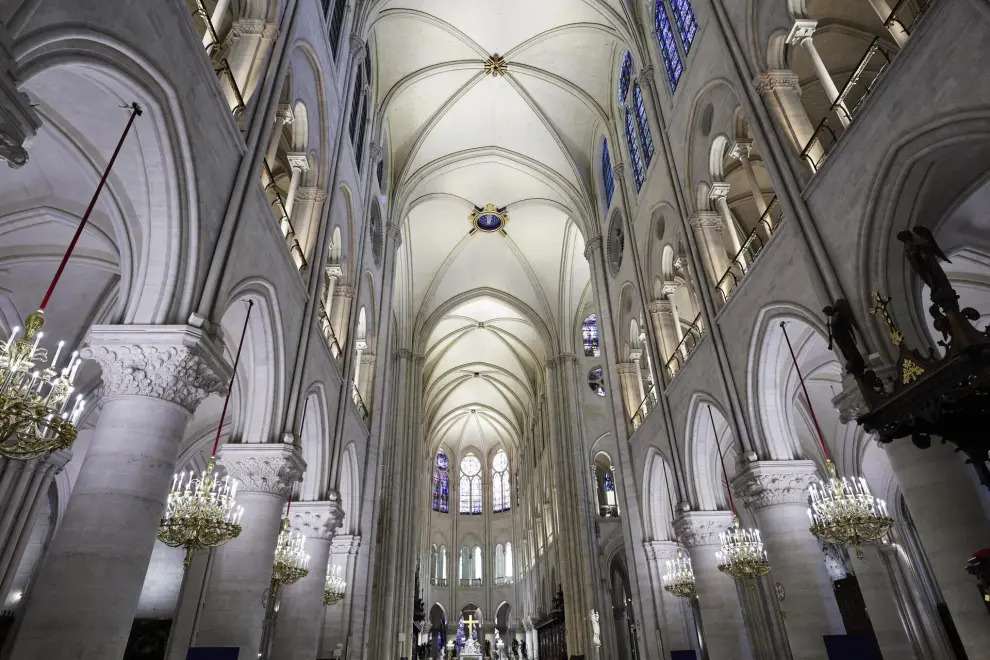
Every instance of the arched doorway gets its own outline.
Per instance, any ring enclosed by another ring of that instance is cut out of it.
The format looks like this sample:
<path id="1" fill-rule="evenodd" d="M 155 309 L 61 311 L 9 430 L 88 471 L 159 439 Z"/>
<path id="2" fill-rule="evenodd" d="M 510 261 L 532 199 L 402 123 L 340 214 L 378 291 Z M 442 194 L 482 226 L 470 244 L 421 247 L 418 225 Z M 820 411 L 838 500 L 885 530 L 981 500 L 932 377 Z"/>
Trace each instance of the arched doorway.
<path id="1" fill-rule="evenodd" d="M 446 622 L 446 615 L 442 607 L 439 603 L 435 603 L 431 608 L 429 615 L 430 626 L 429 635 L 429 645 L 428 657 L 433 658 L 444 658 L 444 649 L 447 643 Z"/>
<path id="2" fill-rule="evenodd" d="M 513 637 L 510 634 L 509 624 L 511 611 L 511 605 L 507 602 L 503 602 L 496 611 L 495 622 L 494 642 L 493 646 L 497 658 L 508 657 L 512 646 Z"/>
<path id="3" fill-rule="evenodd" d="M 635 616 L 627 575 L 621 561 L 618 557 L 612 561 L 610 569 L 610 581 L 612 600 L 612 611 L 616 635 L 618 660 L 638 660 L 639 652 Z"/>

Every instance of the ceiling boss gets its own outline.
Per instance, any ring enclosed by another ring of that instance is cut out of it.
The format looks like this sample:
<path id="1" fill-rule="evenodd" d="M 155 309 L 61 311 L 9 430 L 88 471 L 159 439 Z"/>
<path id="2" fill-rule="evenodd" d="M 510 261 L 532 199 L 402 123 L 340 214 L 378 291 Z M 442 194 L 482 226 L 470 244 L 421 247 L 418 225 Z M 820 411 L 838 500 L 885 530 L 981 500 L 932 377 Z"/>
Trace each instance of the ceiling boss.
<path id="1" fill-rule="evenodd" d="M 469 219 L 474 229 L 484 232 L 500 232 L 504 233 L 505 226 L 509 220 L 506 207 L 499 208 L 492 204 L 488 204 L 482 208 L 475 206 L 475 210 L 470 214 Z"/>

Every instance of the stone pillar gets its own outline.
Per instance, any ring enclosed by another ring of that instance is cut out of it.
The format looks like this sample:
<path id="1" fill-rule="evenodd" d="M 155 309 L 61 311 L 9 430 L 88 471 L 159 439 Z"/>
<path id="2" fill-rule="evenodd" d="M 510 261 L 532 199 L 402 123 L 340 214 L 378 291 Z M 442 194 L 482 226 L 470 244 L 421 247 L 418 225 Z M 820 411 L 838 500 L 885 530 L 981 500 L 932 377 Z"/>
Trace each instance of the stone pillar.
<path id="1" fill-rule="evenodd" d="M 739 160 L 741 164 L 754 201 L 761 216 L 766 213 L 768 206 L 763 196 L 763 192 L 757 179 L 755 173 L 751 160 L 751 155 L 753 142 L 748 140 L 741 140 L 733 144 L 729 152 L 731 156 Z"/>
<path id="2" fill-rule="evenodd" d="M 729 184 L 723 182 L 713 183 L 709 196 L 709 199 L 715 202 L 716 207 L 724 225 L 727 229 L 732 257 L 738 255 L 742 249 L 745 233 L 733 215 L 727 201 L 730 188 Z M 740 254 L 740 266 L 745 267 L 745 256 Z"/>
<path id="3" fill-rule="evenodd" d="M 370 412 L 373 401 L 372 401 L 374 378 L 376 371 L 376 355 L 363 352 L 360 359 L 360 378 L 358 379 L 357 386 L 362 398 L 363 402 Z"/>
<path id="4" fill-rule="evenodd" d="M 291 485 L 300 480 L 305 466 L 297 448 L 288 444 L 253 444 L 225 444 L 221 448 L 218 462 L 241 483 L 237 495 L 238 504 L 244 508 L 241 536 L 214 550 L 213 564 L 208 578 L 199 625 L 192 645 L 197 648 L 236 647 L 240 649 L 240 658 L 255 659 L 260 651 L 265 613 L 265 592 L 269 589 L 274 558 L 284 508 Z"/>
<path id="5" fill-rule="evenodd" d="M 790 139 L 797 153 L 802 154 L 814 135 L 815 130 L 800 99 L 801 91 L 798 77 L 791 70 L 771 70 L 761 75 L 756 84 L 757 89 L 767 102 L 767 104 L 785 133 Z M 820 144 L 816 144 L 804 155 L 813 172 L 823 156 L 823 150 Z"/>
<path id="6" fill-rule="evenodd" d="M 716 285 L 728 269 L 729 263 L 722 236 L 724 225 L 718 214 L 712 212 L 702 211 L 694 214 L 690 221 L 702 258 L 703 263 L 712 285 Z"/>
<path id="7" fill-rule="evenodd" d="M 718 571 L 716 555 L 720 548 L 719 534 L 732 528 L 732 514 L 728 512 L 699 512 L 686 512 L 675 521 L 675 530 L 691 557 L 696 581 L 702 633 L 709 658 L 713 660 L 753 660 L 750 644 L 734 579 Z"/>
<path id="8" fill-rule="evenodd" d="M 754 511 L 772 569 L 772 578 L 778 586 L 778 599 L 794 660 L 828 660 L 823 635 L 844 634 L 844 627 L 818 541 L 809 530 L 807 488 L 818 479 L 814 461 L 756 461 L 748 464 L 733 480 L 733 490 L 745 500 L 750 509 Z M 780 586 L 785 596 L 780 600 Z"/>
<path id="9" fill-rule="evenodd" d="M 676 329 L 679 323 L 674 314 L 674 304 L 670 298 L 652 301 L 648 308 L 655 332 L 660 342 L 660 347 L 665 361 L 671 358 L 680 341 Z"/>
<path id="10" fill-rule="evenodd" d="M 817 76 L 823 87 L 831 104 L 835 107 L 840 93 L 813 42 L 813 36 L 817 26 L 817 21 L 810 19 L 797 19 L 787 38 L 787 44 L 792 45 L 800 45 L 808 53 Z M 849 112 L 844 103 L 839 103 L 836 109 L 836 114 L 844 127 L 848 127 L 851 117 Z"/>
<path id="11" fill-rule="evenodd" d="M 222 52 L 229 62 L 234 77 L 245 101 L 249 101 L 261 77 L 271 47 L 278 35 L 278 25 L 259 19 L 241 19 L 234 22 L 223 44 Z"/>
<path id="12" fill-rule="evenodd" d="M 24 165 L 28 159 L 26 148 L 36 134 L 42 123 L 40 118 L 33 108 L 27 95 L 18 91 L 17 66 L 12 53 L 12 41 L 4 25 L 0 24 L 0 160 L 5 161 L 10 168 L 18 168 Z"/>
<path id="13" fill-rule="evenodd" d="M 302 186 L 297 189 L 294 197 L 295 201 L 293 216 L 293 228 L 304 254 L 308 261 L 315 251 L 323 204 L 327 198 L 326 192 L 321 188 L 313 186 Z M 319 261 L 318 255 L 313 259 Z"/>
<path id="14" fill-rule="evenodd" d="M 265 160 L 270 169 L 274 169 L 276 156 L 282 133 L 283 127 L 293 121 L 294 117 L 291 107 L 286 104 L 278 104 L 276 113 L 266 152 L 266 156 Z M 267 181 L 265 185 L 273 183 Z"/>
<path id="15" fill-rule="evenodd" d="M 894 40 L 901 49 L 907 44 L 909 35 L 900 21 L 895 20 L 886 26 Z M 886 24 L 889 18 L 892 18 L 892 10 L 889 4 L 884 0 L 869 0 L 871 5 L 877 13 L 881 21 Z"/>
<path id="16" fill-rule="evenodd" d="M 348 612 L 352 606 L 352 594 L 356 580 L 356 571 L 361 543 L 361 536 L 338 535 L 333 539 L 330 549 L 329 566 L 340 566 L 346 584 L 345 595 L 341 602 L 323 609 L 323 623 L 320 652 L 316 657 L 321 658 L 330 657 L 334 648 L 342 647 L 350 637 L 348 621 Z"/>
<path id="17" fill-rule="evenodd" d="M 218 0 L 218 1 L 209 19 L 214 31 L 217 32 L 230 6 L 230 0 Z M 214 43 L 212 37 L 210 30 L 207 28 L 203 38 L 203 46 L 207 48 L 208 54 L 215 48 L 219 47 L 220 43 Z"/>
<path id="18" fill-rule="evenodd" d="M 919 573 L 899 542 L 879 546 L 879 556 L 886 568 L 895 596 L 894 601 L 901 615 L 901 620 L 919 659 L 924 660 L 939 660 L 952 657 L 953 652 L 944 627 L 935 608 L 930 602 L 923 590 Z M 896 523 L 892 536 L 896 538 L 901 536 Z"/>
<path id="19" fill-rule="evenodd" d="M 906 438 L 884 446 L 942 595 L 970 658 L 982 657 L 990 646 L 990 628 L 987 624 L 987 612 L 984 603 L 977 597 L 972 576 L 964 570 L 965 563 L 974 551 L 990 546 L 990 525 L 983 511 L 970 469 L 950 445 L 935 441 L 929 449 L 919 450 Z"/>
<path id="20" fill-rule="evenodd" d="M 346 343 L 349 327 L 351 300 L 354 296 L 355 292 L 353 287 L 341 285 L 339 282 L 335 288 L 333 300 L 331 307 L 331 323 L 336 335 L 342 351 Z"/>
<path id="21" fill-rule="evenodd" d="M 638 388 L 637 381 L 639 377 L 638 372 L 638 366 L 633 362 L 624 362 L 616 365 L 622 391 L 622 396 L 626 410 L 626 421 L 630 420 L 636 412 L 640 401 L 638 398 Z"/>
<path id="22" fill-rule="evenodd" d="M 677 544 L 671 541 L 653 541 L 646 544 L 651 547 L 647 554 L 652 560 L 651 567 L 656 576 L 654 592 L 658 603 L 658 615 L 662 628 L 661 632 L 663 643 L 663 658 L 669 658 L 671 651 L 692 649 L 685 612 L 685 600 L 669 593 L 663 589 L 662 577 L 666 572 L 666 562 L 674 560 L 677 554 Z"/>
<path id="23" fill-rule="evenodd" d="M 293 218 L 293 210 L 295 206 L 296 197 L 303 174 L 309 170 L 309 163 L 306 153 L 289 153 L 285 155 L 291 168 L 291 175 L 290 182 L 286 197 L 285 206 L 287 215 L 291 221 Z"/>
<path id="24" fill-rule="evenodd" d="M 323 502 L 294 503 L 291 508 L 290 520 L 293 530 L 302 534 L 306 539 L 306 551 L 310 556 L 309 574 L 297 583 L 283 587 L 275 632 L 272 658 L 280 660 L 310 660 L 321 657 L 318 653 L 324 616 L 323 596 L 331 544 L 337 529 L 341 525 L 344 513 L 337 500 Z"/>
<path id="25" fill-rule="evenodd" d="M 3 475 L 0 485 L 0 510 L 2 514 L 0 533 L 0 602 L 5 602 L 12 586 L 28 543 L 43 500 L 48 497 L 50 485 L 56 474 L 60 473 L 73 455 L 68 451 L 59 451 L 54 454 L 26 461 L 3 460 Z M 13 478 L 13 472 L 19 472 L 18 478 Z"/>
<path id="26" fill-rule="evenodd" d="M 81 357 L 99 362 L 103 372 L 102 411 L 65 512 L 29 594 L 21 624 L 9 657 L 54 660 L 119 658 L 123 656 L 167 498 L 186 425 L 200 402 L 210 393 L 222 393 L 229 373 L 219 348 L 198 329 L 186 326 L 93 326 L 88 335 Z"/>
<path id="27" fill-rule="evenodd" d="M 890 581 L 889 575 L 878 547 L 873 544 L 861 546 L 866 559 L 854 563 L 855 574 L 859 584 L 876 638 L 884 658 L 903 660 L 916 660 L 917 656 L 905 629 L 898 607 L 891 605 L 899 600 Z"/>

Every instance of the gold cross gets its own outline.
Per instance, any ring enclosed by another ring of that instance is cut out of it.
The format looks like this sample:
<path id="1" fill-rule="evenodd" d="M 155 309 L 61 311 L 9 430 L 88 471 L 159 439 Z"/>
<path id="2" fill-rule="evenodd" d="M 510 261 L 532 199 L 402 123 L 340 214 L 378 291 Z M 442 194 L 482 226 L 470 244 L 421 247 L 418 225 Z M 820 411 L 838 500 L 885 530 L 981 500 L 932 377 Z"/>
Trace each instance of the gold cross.
<path id="1" fill-rule="evenodd" d="M 871 314 L 881 316 L 888 328 L 890 338 L 893 343 L 898 346 L 903 342 L 903 334 L 898 331 L 895 325 L 892 317 L 889 311 L 889 307 L 891 300 L 890 296 L 883 295 L 877 292 L 872 292 L 872 297 L 875 303 L 870 310 Z"/>
<path id="2" fill-rule="evenodd" d="M 464 620 L 464 624 L 468 626 L 469 632 L 469 637 L 473 637 L 473 633 L 474 625 L 478 624 L 481 622 L 474 619 L 471 613 L 468 618 Z"/>

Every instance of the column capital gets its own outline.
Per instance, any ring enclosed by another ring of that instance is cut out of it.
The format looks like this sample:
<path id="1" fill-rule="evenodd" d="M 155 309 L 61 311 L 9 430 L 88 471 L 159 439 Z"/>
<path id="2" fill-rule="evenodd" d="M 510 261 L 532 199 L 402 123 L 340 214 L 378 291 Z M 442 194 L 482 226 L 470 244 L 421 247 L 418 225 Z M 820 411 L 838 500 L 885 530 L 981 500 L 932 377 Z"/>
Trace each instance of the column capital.
<path id="1" fill-rule="evenodd" d="M 412 360 L 414 355 L 412 351 L 408 349 L 397 349 L 393 355 L 395 360 Z"/>
<path id="2" fill-rule="evenodd" d="M 361 544 L 361 537 L 353 535 L 336 535 L 332 541 L 330 555 L 357 555 Z"/>
<path id="3" fill-rule="evenodd" d="M 294 119 L 294 114 L 290 105 L 286 104 L 277 104 L 275 119 L 281 119 L 286 124 L 291 124 Z"/>
<path id="4" fill-rule="evenodd" d="M 710 228 L 719 231 L 724 230 L 724 224 L 719 214 L 714 212 L 706 211 L 699 211 L 692 215 L 689 222 L 690 226 L 694 229 L 706 229 Z"/>
<path id="5" fill-rule="evenodd" d="M 642 348 L 639 348 L 630 350 L 630 359 L 634 362 L 642 359 L 644 352 Z"/>
<path id="6" fill-rule="evenodd" d="M 813 461 L 806 460 L 796 461 L 758 461 L 749 463 L 732 479 L 732 490 L 752 508 L 759 509 L 780 504 L 807 503 L 807 491 L 810 485 L 819 481 L 817 467 Z"/>
<path id="7" fill-rule="evenodd" d="M 762 95 L 768 92 L 772 92 L 778 88 L 789 89 L 799 96 L 801 95 L 801 89 L 798 76 L 793 71 L 785 69 L 779 70 L 770 70 L 759 76 L 755 83 L 756 90 Z"/>
<path id="8" fill-rule="evenodd" d="M 298 169 L 303 172 L 307 172 L 309 169 L 309 161 L 306 153 L 300 152 L 291 152 L 286 154 L 287 161 L 292 169 Z"/>
<path id="9" fill-rule="evenodd" d="M 634 374 L 638 373 L 638 366 L 633 362 L 626 362 L 622 363 L 616 363 L 616 369 L 619 376 Z"/>
<path id="10" fill-rule="evenodd" d="M 675 257 L 673 264 L 676 271 L 685 271 L 688 266 L 688 261 L 686 255 L 680 254 Z M 665 281 L 665 286 L 667 284 Z"/>
<path id="11" fill-rule="evenodd" d="M 587 240 L 584 252 L 585 259 L 590 261 L 595 252 L 601 252 L 603 245 L 603 240 L 600 234 Z"/>
<path id="12" fill-rule="evenodd" d="M 327 195 L 324 189 L 316 186 L 305 186 L 303 187 L 299 187 L 296 192 L 296 201 L 311 201 L 319 203 L 326 201 Z"/>
<path id="13" fill-rule="evenodd" d="M 717 182 L 712 184 L 709 194 L 709 199 L 715 201 L 722 199 L 727 199 L 731 188 L 729 184 L 725 182 Z"/>
<path id="14" fill-rule="evenodd" d="M 654 82 L 654 74 L 655 70 L 654 65 L 650 64 L 640 69 L 640 78 L 643 83 L 652 85 Z"/>
<path id="15" fill-rule="evenodd" d="M 351 33 L 349 41 L 352 53 L 356 59 L 363 57 L 363 50 L 365 46 L 365 41 L 356 33 Z"/>
<path id="16" fill-rule="evenodd" d="M 236 478 L 241 482 L 240 492 L 267 493 L 287 498 L 292 485 L 301 480 L 306 468 L 306 464 L 295 446 L 286 444 L 252 443 L 227 444 L 221 445 L 218 462 L 223 465 L 231 476 Z"/>
<path id="17" fill-rule="evenodd" d="M 371 160 L 371 163 L 376 164 L 381 159 L 383 151 L 382 145 L 376 141 L 373 140 L 369 142 L 368 152 Z"/>
<path id="18" fill-rule="evenodd" d="M 343 276 L 343 272 L 342 267 L 338 264 L 330 264 L 325 267 L 325 272 L 328 277 L 333 277 L 338 278 Z"/>
<path id="19" fill-rule="evenodd" d="M 354 288 L 350 286 L 342 285 L 338 285 L 334 290 L 334 297 L 347 298 L 352 298 L 355 294 Z"/>
<path id="20" fill-rule="evenodd" d="M 623 176 L 624 170 L 624 165 L 621 161 L 617 161 L 613 163 L 613 174 L 615 179 L 619 179 Z"/>
<path id="21" fill-rule="evenodd" d="M 103 371 L 103 398 L 126 396 L 145 396 L 164 400 L 180 405 L 192 414 L 205 397 L 212 393 L 224 394 L 232 370 L 223 358 L 221 346 L 200 329 L 189 326 L 128 325 L 124 326 L 93 326 L 85 338 L 85 347 L 80 350 L 80 357 L 97 362 Z"/>
<path id="22" fill-rule="evenodd" d="M 786 43 L 790 45 L 794 45 L 813 37 L 817 27 L 818 21 L 813 19 L 796 19 L 786 39 Z"/>
<path id="23" fill-rule="evenodd" d="M 653 541 L 648 543 L 652 546 L 653 552 L 657 561 L 664 561 L 674 559 L 676 556 L 679 545 L 674 541 Z"/>
<path id="24" fill-rule="evenodd" d="M 292 529 L 305 537 L 332 541 L 336 534 L 336 530 L 341 527 L 345 513 L 341 507 L 336 494 L 332 493 L 330 500 L 319 502 L 294 502 L 291 507 L 290 522 Z"/>
<path id="25" fill-rule="evenodd" d="M 547 360 L 547 367 L 552 368 L 562 366 L 571 363 L 576 363 L 577 359 L 576 355 L 572 353 L 563 353 L 558 355 L 554 356 Z"/>
<path id="26" fill-rule="evenodd" d="M 752 140 L 738 140 L 730 147 L 729 154 L 730 156 L 738 160 L 749 158 L 754 144 Z"/>
<path id="27" fill-rule="evenodd" d="M 672 312 L 672 304 L 669 299 L 664 298 L 664 299 L 655 300 L 649 303 L 648 310 L 651 314 L 659 314 Z"/>
<path id="28" fill-rule="evenodd" d="M 32 106 L 29 97 L 18 90 L 17 65 L 10 48 L 11 41 L 4 28 L 0 27 L 0 93 L 0 160 L 6 161 L 10 168 L 19 168 L 27 162 L 28 156 L 23 144 L 35 136 L 42 123 L 40 118 Z"/>
<path id="29" fill-rule="evenodd" d="M 389 221 L 386 225 L 386 233 L 393 241 L 394 248 L 396 249 L 402 245 L 402 232 L 400 224 L 392 221 Z"/>
<path id="30" fill-rule="evenodd" d="M 720 545 L 719 534 L 732 528 L 733 515 L 729 511 L 690 511 L 683 514 L 674 521 L 674 528 L 685 548 L 713 545 Z"/>

